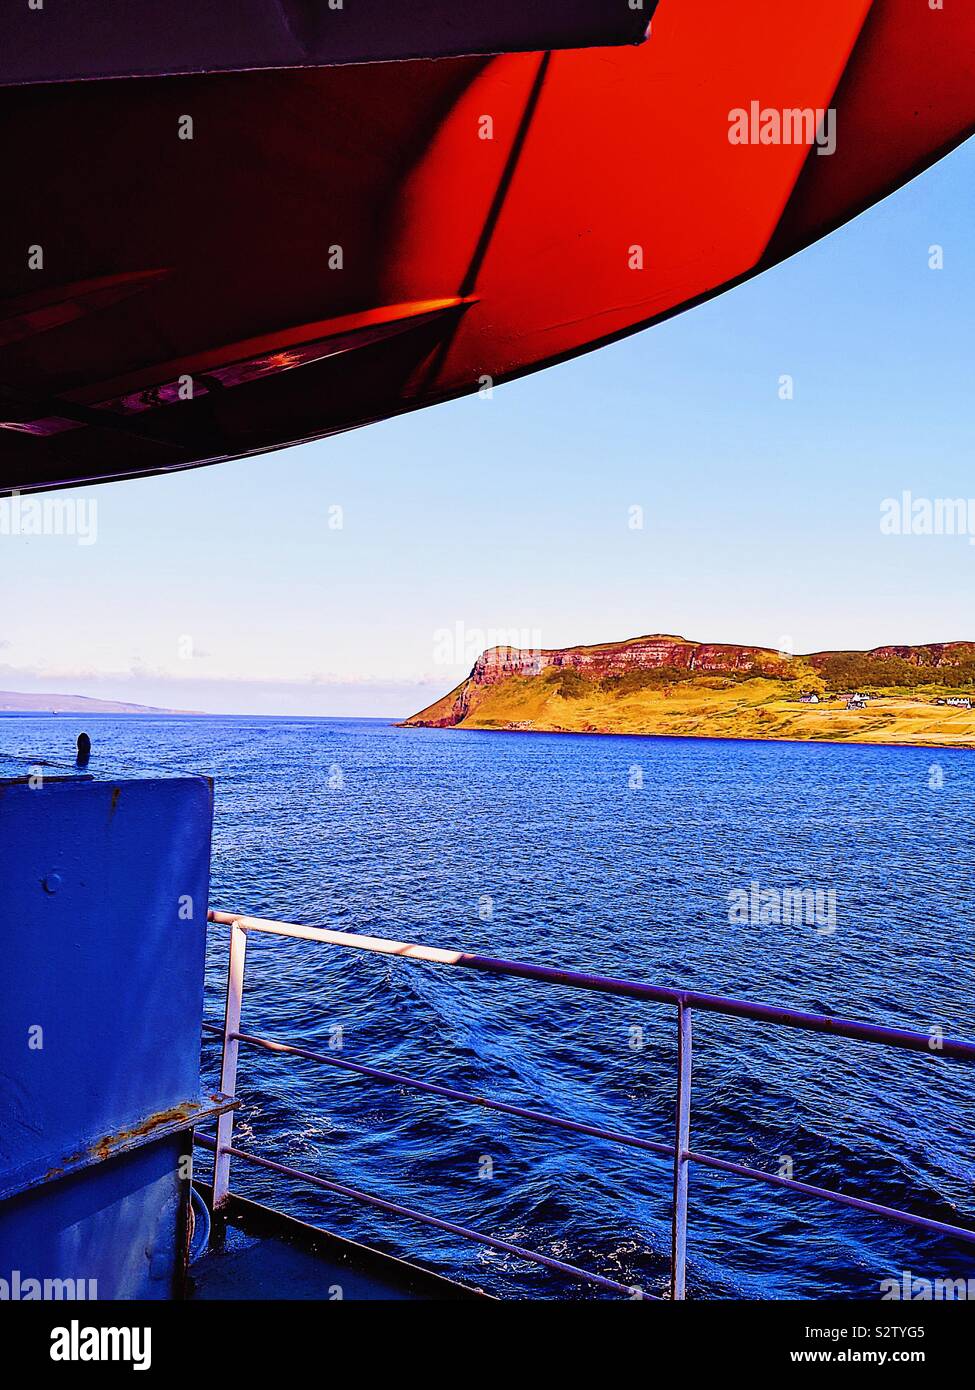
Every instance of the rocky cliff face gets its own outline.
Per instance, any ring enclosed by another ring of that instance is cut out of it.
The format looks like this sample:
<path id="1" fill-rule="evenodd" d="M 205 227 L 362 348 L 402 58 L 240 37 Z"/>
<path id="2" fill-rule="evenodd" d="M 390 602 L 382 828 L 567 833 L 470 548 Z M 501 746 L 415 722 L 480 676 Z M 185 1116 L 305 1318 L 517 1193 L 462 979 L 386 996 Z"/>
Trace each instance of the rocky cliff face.
<path id="1" fill-rule="evenodd" d="M 613 644 L 533 651 L 500 647 L 490 648 L 479 657 L 468 679 L 479 685 L 495 684 L 513 675 L 534 676 L 550 669 L 571 669 L 596 679 L 637 669 L 673 668 L 711 673 L 751 671 L 773 674 L 788 658 L 770 649 L 734 645 L 695 643 L 677 636 L 651 635 Z"/>
<path id="2" fill-rule="evenodd" d="M 885 660 L 897 658 L 916 666 L 951 667 L 962 661 L 971 660 L 975 654 L 975 644 L 967 642 L 948 642 L 915 646 L 907 645 L 887 645 L 861 652 L 828 651 L 813 653 L 803 659 L 815 668 L 821 668 L 830 657 L 853 655 L 862 656 L 868 659 Z"/>
<path id="3" fill-rule="evenodd" d="M 533 651 L 506 647 L 489 648 L 479 657 L 466 681 L 433 705 L 404 722 L 431 727 L 448 727 L 458 724 L 471 713 L 480 693 L 513 677 L 536 677 L 550 670 L 573 670 L 593 681 L 634 670 L 662 668 L 699 671 L 703 674 L 742 672 L 773 675 L 790 659 L 769 648 L 698 643 L 676 636 L 656 634 L 617 643 Z"/>
<path id="4" fill-rule="evenodd" d="M 460 723 L 473 712 L 484 692 L 514 677 L 533 678 L 554 670 L 571 670 L 594 682 L 636 670 L 666 669 L 697 672 L 702 675 L 749 674 L 757 676 L 782 676 L 794 659 L 820 670 L 831 656 L 856 655 L 877 659 L 897 657 L 919 666 L 951 666 L 975 658 L 975 643 L 954 642 L 916 646 L 885 646 L 859 653 L 819 652 L 796 658 L 769 648 L 742 645 L 698 643 L 673 635 L 653 634 L 615 643 L 533 651 L 506 647 L 488 648 L 478 659 L 466 681 L 441 699 L 404 722 L 409 725 L 449 727 Z"/>

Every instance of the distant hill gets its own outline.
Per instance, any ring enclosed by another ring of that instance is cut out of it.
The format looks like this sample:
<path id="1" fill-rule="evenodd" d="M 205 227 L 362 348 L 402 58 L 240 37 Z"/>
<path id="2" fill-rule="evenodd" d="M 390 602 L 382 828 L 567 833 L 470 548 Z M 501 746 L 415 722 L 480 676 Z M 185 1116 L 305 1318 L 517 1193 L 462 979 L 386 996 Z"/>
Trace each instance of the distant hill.
<path id="1" fill-rule="evenodd" d="M 536 651 L 497 647 L 484 651 L 463 683 L 403 723 L 407 726 L 533 731 L 615 733 L 975 746 L 975 710 L 964 707 L 969 698 L 975 706 L 975 641 L 883 646 L 866 651 L 827 651 L 795 656 L 763 647 L 692 642 L 682 637 L 655 634 L 613 643 Z M 847 708 L 853 693 L 866 695 L 866 703 Z"/>
<path id="2" fill-rule="evenodd" d="M 119 714 L 191 714 L 197 712 L 167 709 L 69 694 L 41 694 L 0 691 L 0 713 L 96 713 Z"/>

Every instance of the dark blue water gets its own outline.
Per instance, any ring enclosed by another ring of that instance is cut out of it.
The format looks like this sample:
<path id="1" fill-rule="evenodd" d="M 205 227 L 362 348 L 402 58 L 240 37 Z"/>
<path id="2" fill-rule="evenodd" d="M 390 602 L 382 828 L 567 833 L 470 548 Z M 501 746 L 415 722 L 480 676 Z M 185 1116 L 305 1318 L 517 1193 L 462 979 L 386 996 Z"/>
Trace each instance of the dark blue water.
<path id="1" fill-rule="evenodd" d="M 958 750 L 404 730 L 376 721 L 87 718 L 99 765 L 205 772 L 216 778 L 212 905 L 311 924 L 563 965 L 969 1037 L 974 1036 L 971 868 L 975 843 L 975 753 Z M 340 1073 L 339 1069 L 243 1049 L 239 1089 L 245 1103 L 236 1133 L 241 1146 L 659 1292 L 667 1281 L 671 1174 L 663 1159 Z M 250 937 L 244 1027 L 323 1050 L 342 1028 L 343 1056 L 668 1143 L 673 1141 L 675 1035 L 673 1010 L 284 939 Z M 790 1160 L 795 1178 L 975 1226 L 975 1072 L 959 1063 L 698 1014 L 694 1039 L 692 1146 L 774 1172 Z M 975 1248 L 695 1167 L 691 1179 L 689 1293 L 699 1297 L 877 1297 L 884 1277 L 975 1277 Z M 241 1192 L 509 1296 L 588 1296 L 585 1290 L 513 1260 L 238 1163 L 232 1183 Z M 835 924 L 729 923 L 729 892 L 750 886 L 835 891 Z M 53 755 L 80 724 L 77 717 L 2 722 L 3 747 Z M 226 936 L 212 928 L 206 1009 L 217 1020 L 224 1004 Z M 203 1063 L 215 1073 L 217 1050 L 206 1045 Z"/>

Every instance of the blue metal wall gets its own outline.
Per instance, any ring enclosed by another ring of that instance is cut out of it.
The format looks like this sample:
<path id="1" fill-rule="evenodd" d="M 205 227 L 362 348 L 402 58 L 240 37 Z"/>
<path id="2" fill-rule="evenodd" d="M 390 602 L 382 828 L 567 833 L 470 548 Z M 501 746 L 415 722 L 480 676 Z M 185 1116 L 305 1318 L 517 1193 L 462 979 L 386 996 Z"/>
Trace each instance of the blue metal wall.
<path id="1" fill-rule="evenodd" d="M 211 785 L 203 778 L 127 781 L 46 781 L 39 787 L 0 784 L 0 1194 L 8 1194 L 0 1205 L 0 1278 L 97 1279 L 98 1297 L 169 1297 L 181 1268 L 187 1185 L 176 1172 L 179 1153 L 188 1150 L 187 1118 L 199 1108 L 199 1055 L 212 807 Z"/>

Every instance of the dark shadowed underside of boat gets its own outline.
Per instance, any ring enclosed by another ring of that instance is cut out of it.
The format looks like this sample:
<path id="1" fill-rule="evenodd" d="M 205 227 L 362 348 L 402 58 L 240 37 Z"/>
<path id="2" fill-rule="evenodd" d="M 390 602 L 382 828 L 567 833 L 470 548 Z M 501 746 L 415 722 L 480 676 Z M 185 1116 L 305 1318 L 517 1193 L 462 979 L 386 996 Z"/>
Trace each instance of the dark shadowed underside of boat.
<path id="1" fill-rule="evenodd" d="M 792 254 L 886 194 L 965 138 L 975 126 L 975 8 L 954 5 L 938 11 L 910 0 L 727 4 L 722 0 L 661 0 L 644 43 L 649 12 L 577 3 L 522 6 L 372 6 L 372 24 L 329 18 L 302 0 L 249 0 L 221 27 L 225 6 L 178 26 L 172 5 L 140 6 L 138 37 L 125 29 L 115 0 L 101 0 L 78 18 L 49 9 L 5 15 L 0 45 L 0 127 L 9 200 L 0 253 L 0 488 L 26 490 L 185 468 L 327 435 L 472 391 L 572 355 L 673 314 Z M 825 156 L 810 142 L 732 143 L 728 119 L 755 103 L 762 111 L 835 112 L 835 151 Z"/>

